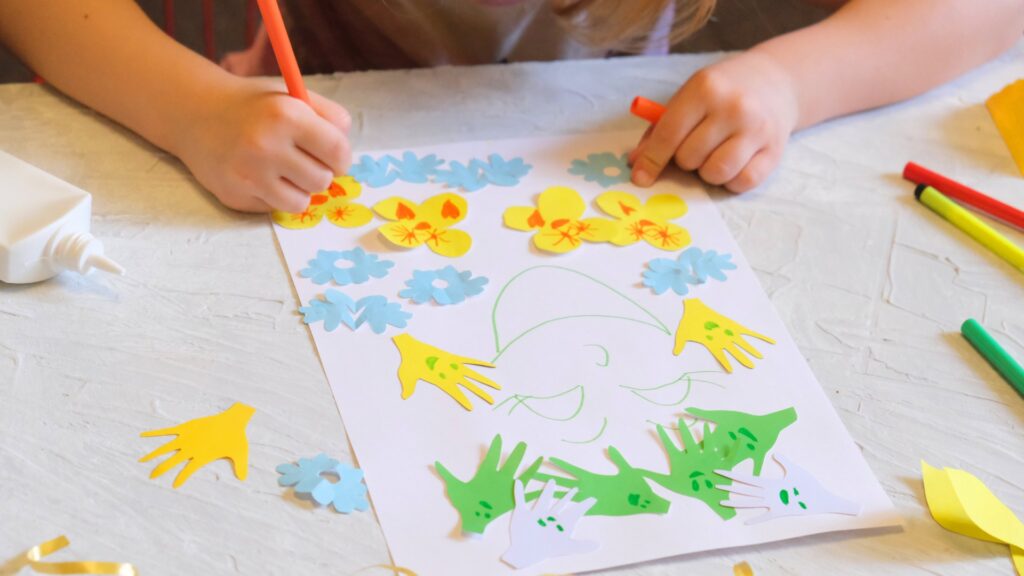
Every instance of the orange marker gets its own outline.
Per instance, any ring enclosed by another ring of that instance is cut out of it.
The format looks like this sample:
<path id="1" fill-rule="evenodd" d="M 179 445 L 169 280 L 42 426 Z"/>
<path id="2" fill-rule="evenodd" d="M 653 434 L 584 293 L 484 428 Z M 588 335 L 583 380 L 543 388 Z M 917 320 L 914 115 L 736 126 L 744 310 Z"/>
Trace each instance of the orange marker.
<path id="1" fill-rule="evenodd" d="M 294 97 L 302 100 L 309 104 L 310 100 L 299 69 L 283 20 L 277 0 L 257 0 L 258 5 L 278 64 L 287 86 L 289 94 Z"/>
<path id="2" fill-rule="evenodd" d="M 636 96 L 633 101 L 630 108 L 631 113 L 653 124 L 657 123 L 667 108 L 659 103 L 640 96 Z"/>

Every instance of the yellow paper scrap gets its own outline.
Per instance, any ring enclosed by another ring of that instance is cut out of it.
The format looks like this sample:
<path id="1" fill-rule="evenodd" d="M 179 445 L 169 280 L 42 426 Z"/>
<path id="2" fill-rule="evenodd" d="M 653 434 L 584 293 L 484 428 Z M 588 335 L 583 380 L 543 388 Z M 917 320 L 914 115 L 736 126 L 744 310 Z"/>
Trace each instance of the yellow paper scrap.
<path id="1" fill-rule="evenodd" d="M 1020 172 L 1024 176 L 1024 78 L 1010 84 L 987 100 L 986 106 L 1010 152 Z"/>
<path id="2" fill-rule="evenodd" d="M 137 576 L 137 571 L 131 563 L 102 562 L 94 561 L 44 562 L 41 559 L 66 547 L 70 544 L 66 536 L 62 535 L 56 538 L 33 547 L 26 552 L 22 557 L 4 566 L 14 569 L 10 574 L 15 574 L 26 566 L 37 573 L 44 574 L 70 575 L 77 574 L 131 576 Z"/>
<path id="3" fill-rule="evenodd" d="M 934 519 L 942 526 L 948 530 L 981 540 L 1009 545 L 1013 562 L 1019 575 L 1024 576 L 1024 524 L 976 477 L 962 470 L 947 468 L 940 470 L 922 461 L 922 473 L 927 503 Z"/>
<path id="4" fill-rule="evenodd" d="M 754 576 L 754 573 L 749 563 L 745 561 L 735 564 L 733 568 L 734 576 Z"/>

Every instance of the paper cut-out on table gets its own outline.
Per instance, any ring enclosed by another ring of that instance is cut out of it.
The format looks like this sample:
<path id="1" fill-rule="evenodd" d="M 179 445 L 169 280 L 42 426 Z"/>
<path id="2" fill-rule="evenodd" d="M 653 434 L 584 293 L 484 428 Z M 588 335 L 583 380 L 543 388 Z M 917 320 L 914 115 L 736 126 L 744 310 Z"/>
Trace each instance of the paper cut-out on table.
<path id="1" fill-rule="evenodd" d="M 1024 576 L 1024 523 L 989 490 L 981 480 L 962 470 L 947 468 L 940 470 L 922 461 L 922 471 L 927 503 L 933 518 L 946 529 L 973 538 L 1008 545 L 1014 565 L 1019 575 Z"/>
<path id="2" fill-rule="evenodd" d="M 862 504 L 839 497 L 825 488 L 806 470 L 781 455 L 775 454 L 774 459 L 783 469 L 784 477 L 774 478 L 758 477 L 748 474 L 724 470 L 715 470 L 717 474 L 731 480 L 732 484 L 715 486 L 730 493 L 729 499 L 722 501 L 720 505 L 736 509 L 767 508 L 767 512 L 746 521 L 748 525 L 784 517 L 829 514 L 859 515 L 862 509 Z"/>
<path id="3" fill-rule="evenodd" d="M 510 531 L 510 546 L 502 556 L 502 560 L 514 568 L 521 569 L 555 557 L 587 553 L 599 548 L 599 542 L 574 540 L 572 536 L 578 522 L 596 503 L 596 499 L 589 498 L 579 502 L 572 501 L 578 490 L 572 489 L 556 500 L 555 496 L 556 484 L 552 481 L 546 482 L 538 499 L 532 504 L 527 503 L 524 484 L 517 480 L 514 485 L 515 506 L 512 512 Z"/>
<path id="4" fill-rule="evenodd" d="M 313 489 L 310 494 L 315 502 L 323 506 L 331 505 L 335 508 L 336 512 L 348 514 L 354 511 L 364 511 L 369 509 L 369 502 L 366 497 L 367 488 L 363 481 L 364 475 L 363 471 L 346 463 L 339 463 L 329 470 L 340 478 L 336 483 L 324 477 Z"/>
<path id="5" fill-rule="evenodd" d="M 735 514 L 734 510 L 721 504 L 729 496 L 715 482 L 715 470 L 730 469 L 749 458 L 754 460 L 754 475 L 759 475 L 767 454 L 773 447 L 781 431 L 796 421 L 796 411 L 790 408 L 763 415 L 757 415 L 734 411 L 689 409 L 687 413 L 705 421 L 702 438 L 698 443 L 683 418 L 678 419 L 678 429 L 683 445 L 678 447 L 663 426 L 657 425 L 657 432 L 669 460 L 669 472 L 665 474 L 651 471 L 644 471 L 645 476 L 672 492 L 701 500 L 723 519 L 731 519 Z M 710 422 L 715 423 L 715 430 L 710 429 Z"/>
<path id="6" fill-rule="evenodd" d="M 744 561 L 734 564 L 733 568 L 734 576 L 754 576 L 753 570 L 748 562 Z"/>
<path id="7" fill-rule="evenodd" d="M 403 310 L 400 303 L 388 301 L 386 297 L 379 295 L 372 295 L 360 299 L 356 304 L 359 314 L 355 322 L 354 328 L 357 329 L 365 323 L 369 325 L 375 334 L 382 334 L 390 326 L 405 328 L 412 314 Z"/>
<path id="8" fill-rule="evenodd" d="M 386 156 L 379 159 L 375 159 L 367 155 L 362 155 L 357 162 L 353 163 L 349 170 L 349 175 L 358 181 L 371 187 L 380 187 L 388 185 L 392 183 L 399 177 L 399 173 L 391 168 L 390 156 Z"/>
<path id="9" fill-rule="evenodd" d="M 732 366 L 726 354 L 730 354 L 745 367 L 753 368 L 754 364 L 744 352 L 758 359 L 764 358 L 751 344 L 744 340 L 744 336 L 750 336 L 774 345 L 775 341 L 769 337 L 753 331 L 718 313 L 706 306 L 700 299 L 692 298 L 683 301 L 683 313 L 676 332 L 673 353 L 677 356 L 682 353 L 687 342 L 699 343 L 709 351 L 727 372 L 732 373 Z"/>
<path id="10" fill-rule="evenodd" d="M 343 324 L 351 329 L 356 329 L 355 320 L 353 316 L 356 310 L 356 302 L 349 296 L 338 290 L 328 288 L 324 295 L 324 299 L 317 298 L 310 301 L 308 306 L 299 307 L 299 312 L 304 315 L 303 322 L 308 325 L 323 320 L 325 330 L 330 332 Z"/>
<path id="11" fill-rule="evenodd" d="M 223 413 L 191 420 L 170 428 L 142 432 L 141 437 L 153 437 L 174 435 L 178 437 L 141 458 L 139 462 L 146 462 L 169 453 L 176 452 L 153 469 L 150 478 L 156 478 L 182 463 L 187 462 L 173 482 L 173 487 L 178 488 L 197 470 L 214 461 L 221 459 L 232 460 L 234 473 L 239 480 L 245 480 L 247 476 L 248 460 L 248 443 L 245 430 L 256 409 L 241 403 L 235 403 Z"/>
<path id="12" fill-rule="evenodd" d="M 399 293 L 400 297 L 409 299 L 418 304 L 424 304 L 432 300 L 441 306 L 461 303 L 469 297 L 481 294 L 489 280 L 485 277 L 473 277 L 471 271 L 458 271 L 452 265 L 438 270 L 413 270 L 413 277 L 405 282 L 407 287 Z"/>
<path id="13" fill-rule="evenodd" d="M 536 231 L 533 237 L 533 243 L 538 249 L 555 253 L 566 253 L 579 247 L 583 241 L 592 242 L 608 242 L 619 232 L 615 221 L 601 218 L 582 218 L 587 206 L 578 192 L 571 188 L 558 186 L 547 189 L 539 195 L 536 207 L 509 207 L 504 214 L 504 224 L 510 228 L 521 231 Z"/>
<path id="14" fill-rule="evenodd" d="M 615 447 L 608 446 L 608 456 L 618 470 L 614 475 L 601 474 L 589 471 L 558 458 L 550 458 L 549 462 L 572 476 L 571 478 L 540 473 L 534 477 L 542 482 L 553 480 L 562 488 L 579 490 L 574 500 L 579 501 L 593 497 L 598 501 L 589 511 L 588 515 L 605 516 L 621 516 L 643 514 L 663 514 L 669 511 L 670 502 L 654 493 L 645 478 L 645 473 L 629 464 Z"/>
<path id="15" fill-rule="evenodd" d="M 436 175 L 440 166 L 445 162 L 432 153 L 421 158 L 417 157 L 414 153 L 407 151 L 403 153 L 401 159 L 390 155 L 386 157 L 397 172 L 399 179 L 409 183 L 427 183 L 431 177 Z"/>
<path id="16" fill-rule="evenodd" d="M 367 224 L 372 218 L 372 213 L 368 207 L 352 201 L 361 196 L 361 185 L 350 176 L 339 176 L 334 179 L 328 189 L 311 195 L 308 207 L 302 213 L 289 213 L 278 211 L 272 212 L 272 218 L 277 224 L 290 229 L 305 229 L 314 227 L 325 217 L 334 225 L 344 228 L 355 228 Z"/>
<path id="17" fill-rule="evenodd" d="M 727 278 L 724 271 L 737 269 L 736 265 L 732 263 L 730 254 L 719 254 L 714 250 L 704 251 L 696 247 L 690 247 L 680 253 L 676 259 L 666 259 L 662 258 L 651 260 L 648 264 L 648 269 L 643 272 L 643 285 L 651 288 L 655 294 L 662 294 L 670 289 L 678 295 L 686 295 L 689 291 L 689 287 L 706 283 L 709 278 L 724 282 Z"/>
<path id="18" fill-rule="evenodd" d="M 507 161 L 500 154 L 491 154 L 486 161 L 472 158 L 466 165 L 457 161 L 449 163 L 448 169 L 441 169 L 437 171 L 436 178 L 438 182 L 454 188 L 461 188 L 467 192 L 474 192 L 489 184 L 508 187 L 517 185 L 523 176 L 528 174 L 532 167 L 521 158 L 513 158 Z"/>
<path id="19" fill-rule="evenodd" d="M 459 386 L 463 387 L 489 404 L 494 404 L 493 398 L 476 384 L 480 383 L 496 390 L 502 389 L 500 385 L 475 371 L 467 366 L 478 366 L 494 368 L 493 364 L 481 360 L 455 355 L 420 341 L 408 334 L 399 334 L 392 339 L 399 351 L 401 358 L 398 374 L 402 388 L 401 397 L 406 400 L 414 393 L 418 381 L 422 380 L 436 386 L 454 399 L 467 410 L 473 410 L 472 405 Z"/>
<path id="20" fill-rule="evenodd" d="M 652 246 L 667 251 L 675 251 L 691 243 L 689 231 L 669 221 L 680 218 L 687 213 L 688 207 L 683 199 L 673 194 L 654 194 L 643 203 L 636 195 L 619 191 L 604 192 L 595 199 L 601 210 L 617 219 L 619 231 L 610 241 L 618 246 L 627 246 L 643 240 Z"/>
<path id="21" fill-rule="evenodd" d="M 278 465 L 275 470 L 282 476 L 277 480 L 281 487 L 293 487 L 296 494 L 309 494 L 324 480 L 323 473 L 333 472 L 340 462 L 322 453 L 312 458 L 300 458 L 296 464 L 286 463 Z"/>
<path id="22" fill-rule="evenodd" d="M 470 249 L 472 242 L 470 235 L 464 231 L 452 228 L 466 217 L 468 206 L 466 200 L 457 194 L 443 193 L 430 198 L 420 205 L 399 197 L 392 197 L 376 204 L 373 210 L 380 216 L 391 221 L 379 227 L 379 231 L 384 238 L 394 245 L 405 248 L 412 248 L 425 244 L 433 251 L 441 256 L 452 257 L 462 256 Z"/>
<path id="23" fill-rule="evenodd" d="M 66 536 L 62 535 L 53 539 L 34 546 L 25 552 L 20 558 L 16 558 L 0 566 L 1 573 L 6 576 L 14 576 L 26 567 L 39 574 L 52 574 L 71 575 L 76 574 L 130 576 L 137 576 L 138 572 L 132 564 L 106 561 L 79 561 L 45 562 L 42 559 L 69 546 L 70 542 Z"/>
<path id="24" fill-rule="evenodd" d="M 362 248 L 357 247 L 351 250 L 339 251 L 318 250 L 315 258 L 308 261 L 308 266 L 300 271 L 298 275 L 310 279 L 314 284 L 322 285 L 332 280 L 340 286 L 365 283 L 371 278 L 383 278 L 387 276 L 390 269 L 394 266 L 394 262 L 387 260 L 382 260 L 375 254 L 365 252 Z M 338 260 L 345 260 L 351 264 L 342 268 L 337 265 Z"/>
<path id="25" fill-rule="evenodd" d="M 986 102 L 986 106 L 990 114 L 1009 150 L 1020 172 L 1024 176 L 1024 78 L 1006 86 L 999 92 L 990 97 Z"/>
<path id="26" fill-rule="evenodd" d="M 497 434 L 492 440 L 483 460 L 472 478 L 467 481 L 460 480 L 441 463 L 435 461 L 435 468 L 444 483 L 447 495 L 453 506 L 459 513 L 462 534 L 483 534 L 488 524 L 500 516 L 512 510 L 515 504 L 513 484 L 517 479 L 526 485 L 533 478 L 543 461 L 543 457 L 538 457 L 520 475 L 516 475 L 526 453 L 527 445 L 523 442 L 518 443 L 502 465 L 502 438 Z"/>
<path id="27" fill-rule="evenodd" d="M 627 160 L 627 153 L 617 156 L 610 152 L 588 154 L 585 160 L 581 159 L 573 160 L 568 171 L 570 174 L 582 176 L 587 182 L 595 182 L 600 186 L 606 188 L 615 184 L 629 182 L 631 177 L 631 169 Z"/>

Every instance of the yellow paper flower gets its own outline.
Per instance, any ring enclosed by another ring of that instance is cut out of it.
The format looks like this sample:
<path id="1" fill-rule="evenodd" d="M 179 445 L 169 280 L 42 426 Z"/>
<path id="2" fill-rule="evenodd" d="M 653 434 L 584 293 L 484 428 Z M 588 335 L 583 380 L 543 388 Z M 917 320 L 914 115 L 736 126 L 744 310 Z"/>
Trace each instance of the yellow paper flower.
<path id="1" fill-rule="evenodd" d="M 272 214 L 272 219 L 281 226 L 291 229 L 306 229 L 314 227 L 326 216 L 331 223 L 344 228 L 354 228 L 367 224 L 372 218 L 372 213 L 368 207 L 352 201 L 361 195 L 361 185 L 350 176 L 341 176 L 335 178 L 328 189 L 314 194 L 310 198 L 310 203 L 306 210 L 300 213 L 291 213 L 276 211 Z"/>
<path id="2" fill-rule="evenodd" d="M 425 244 L 434 252 L 444 257 L 460 257 L 470 250 L 473 241 L 466 231 L 450 228 L 465 219 L 468 208 L 466 200 L 457 194 L 445 193 L 431 197 L 421 205 L 399 197 L 393 197 L 377 203 L 373 209 L 380 216 L 391 221 L 377 228 L 383 237 L 399 247 L 412 248 Z"/>
<path id="3" fill-rule="evenodd" d="M 533 237 L 533 243 L 540 250 L 557 253 L 566 253 L 579 247 L 583 241 L 592 242 L 607 242 L 617 235 L 619 231 L 618 226 L 614 221 L 601 218 L 593 218 L 581 219 L 586 209 L 586 204 L 580 195 L 573 189 L 559 186 L 549 188 L 540 194 L 536 207 L 509 207 L 504 214 L 504 224 L 510 228 L 522 231 L 536 231 Z"/>
<path id="4" fill-rule="evenodd" d="M 682 217 L 687 211 L 687 203 L 677 196 L 669 194 L 652 195 L 644 204 L 633 194 L 617 191 L 611 191 L 600 195 L 596 201 L 599 207 L 608 214 L 618 219 L 620 232 L 610 241 L 614 244 L 621 246 L 630 245 L 642 240 L 657 248 L 669 251 L 675 251 L 688 245 L 691 239 L 687 230 L 668 221 Z"/>

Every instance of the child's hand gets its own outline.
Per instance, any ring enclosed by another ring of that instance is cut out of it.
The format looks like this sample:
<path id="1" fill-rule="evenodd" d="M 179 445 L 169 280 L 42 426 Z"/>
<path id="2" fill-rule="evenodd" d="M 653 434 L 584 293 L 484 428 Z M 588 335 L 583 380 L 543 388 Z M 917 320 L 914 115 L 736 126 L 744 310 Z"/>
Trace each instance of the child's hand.
<path id="1" fill-rule="evenodd" d="M 696 170 L 702 179 L 711 184 L 723 185 L 732 192 L 743 192 L 760 184 L 772 171 L 780 160 L 784 146 L 797 121 L 797 98 L 788 75 L 771 57 L 755 52 L 746 52 L 700 70 L 685 83 L 673 97 L 660 121 L 650 129 L 630 156 L 633 182 L 640 186 L 650 186 L 672 160 L 683 170 Z"/>
<path id="2" fill-rule="evenodd" d="M 260 212 L 279 210 L 292 213 L 305 211 L 311 193 L 327 189 L 335 175 L 345 174 L 350 164 L 350 148 L 347 136 L 351 118 L 342 106 L 311 92 L 312 107 L 286 94 L 275 84 L 262 81 L 237 79 L 230 91 L 210 98 L 202 113 L 184 131 L 174 152 L 182 159 L 200 183 L 214 194 L 226 206 L 239 211 Z"/>

